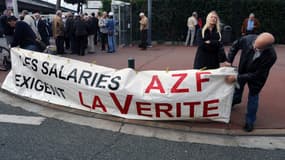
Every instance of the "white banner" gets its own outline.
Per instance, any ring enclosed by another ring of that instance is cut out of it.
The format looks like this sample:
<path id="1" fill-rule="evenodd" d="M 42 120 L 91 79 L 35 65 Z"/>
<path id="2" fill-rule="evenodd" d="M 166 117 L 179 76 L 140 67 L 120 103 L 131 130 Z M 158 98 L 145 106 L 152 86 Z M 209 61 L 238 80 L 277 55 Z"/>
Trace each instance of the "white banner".
<path id="1" fill-rule="evenodd" d="M 102 114 L 107 114 L 130 119 L 153 120 L 208 120 L 219 121 L 228 123 L 230 118 L 232 98 L 234 90 L 234 85 L 226 84 L 224 80 L 226 75 L 237 75 L 233 68 L 224 68 L 203 71 L 195 70 L 159 71 L 143 71 L 137 72 L 128 68 L 119 70 L 61 57 L 15 48 L 11 48 L 12 68 L 1 87 L 15 94 L 35 99 L 69 107 Z"/>

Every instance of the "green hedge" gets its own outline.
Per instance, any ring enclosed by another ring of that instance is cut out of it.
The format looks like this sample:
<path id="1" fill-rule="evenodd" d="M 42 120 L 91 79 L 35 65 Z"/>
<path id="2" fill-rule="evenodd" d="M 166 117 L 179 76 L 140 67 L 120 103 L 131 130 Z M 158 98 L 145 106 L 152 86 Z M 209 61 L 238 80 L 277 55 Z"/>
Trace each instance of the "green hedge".
<path id="1" fill-rule="evenodd" d="M 197 11 L 199 15 L 203 20 L 203 24 L 208 13 L 212 10 L 216 10 L 224 24 L 232 26 L 232 35 L 233 39 L 240 37 L 240 31 L 242 22 L 244 18 L 248 17 L 249 13 L 253 12 L 259 20 L 261 24 L 260 32 L 266 31 L 274 34 L 278 43 L 285 43 L 285 38 L 282 33 L 285 33 L 285 0 L 152 0 L 152 36 L 153 40 L 162 41 L 184 41 L 187 29 L 186 25 L 187 19 L 193 11 Z M 134 40 L 139 39 L 139 25 L 138 23 L 139 19 L 138 14 L 142 11 L 147 12 L 147 0 L 124 0 L 132 3 L 133 25 L 132 23 Z M 110 4 L 110 0 L 103 0 L 104 6 L 108 7 L 107 4 Z"/>

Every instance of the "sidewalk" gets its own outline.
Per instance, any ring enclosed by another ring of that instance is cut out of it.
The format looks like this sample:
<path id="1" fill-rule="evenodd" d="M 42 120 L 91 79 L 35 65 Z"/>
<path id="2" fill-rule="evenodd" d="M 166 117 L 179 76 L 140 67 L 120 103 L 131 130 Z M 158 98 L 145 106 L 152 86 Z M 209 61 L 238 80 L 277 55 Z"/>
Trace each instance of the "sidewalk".
<path id="1" fill-rule="evenodd" d="M 285 109 L 282 101 L 285 91 L 285 55 L 281 53 L 285 52 L 285 46 L 281 45 L 277 45 L 276 47 L 278 58 L 276 63 L 272 69 L 268 80 L 260 95 L 260 103 L 254 132 L 247 133 L 243 132 L 242 128 L 244 124 L 244 120 L 246 108 L 247 97 L 247 88 L 245 91 L 242 103 L 232 111 L 231 118 L 231 122 L 227 124 L 215 122 L 200 122 L 178 121 L 148 121 L 130 120 L 109 116 L 88 113 L 72 109 L 64 108 L 63 110 L 79 114 L 83 114 L 87 116 L 94 116 L 98 118 L 106 119 L 114 121 L 119 121 L 139 125 L 173 129 L 178 130 L 191 131 L 207 133 L 238 135 L 285 135 L 285 115 L 284 117 Z M 98 64 L 99 65 L 120 69 L 127 67 L 128 58 L 135 58 L 136 71 L 147 70 L 165 70 L 167 69 L 172 70 L 191 69 L 193 65 L 194 55 L 195 57 L 196 47 L 192 47 L 159 45 L 155 45 L 147 50 L 143 51 L 136 47 L 132 47 L 120 48 L 117 52 L 112 54 L 103 52 L 97 49 L 96 54 L 87 54 L 84 56 L 66 54 L 65 57 Z M 8 73 L 0 71 L 0 84 L 4 81 L 5 77 Z M 42 103 L 54 108 L 62 109 L 62 107 L 51 105 L 52 104 Z M 237 65 L 238 61 L 234 61 L 235 65 Z M 229 49 L 226 46 L 226 51 Z"/>

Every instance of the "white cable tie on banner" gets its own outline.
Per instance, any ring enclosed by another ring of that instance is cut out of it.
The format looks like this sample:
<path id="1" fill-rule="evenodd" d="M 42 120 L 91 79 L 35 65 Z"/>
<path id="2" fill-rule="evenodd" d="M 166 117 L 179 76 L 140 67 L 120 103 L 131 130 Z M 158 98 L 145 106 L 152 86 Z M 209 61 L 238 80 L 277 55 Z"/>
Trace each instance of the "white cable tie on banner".
<path id="1" fill-rule="evenodd" d="M 70 63 L 70 59 L 67 59 L 67 63 Z"/>
<path id="2" fill-rule="evenodd" d="M 166 67 L 166 73 L 170 72 L 169 71 L 169 67 Z"/>
<path id="3" fill-rule="evenodd" d="M 96 63 L 95 59 L 94 61 L 91 62 L 90 65 L 92 68 L 93 64 L 97 64 Z"/>
<path id="4" fill-rule="evenodd" d="M 47 59 L 50 59 L 50 55 L 48 53 L 47 55 Z"/>
<path id="5" fill-rule="evenodd" d="M 27 52 L 27 55 L 30 57 L 32 57 L 33 51 L 29 51 L 31 52 Z"/>

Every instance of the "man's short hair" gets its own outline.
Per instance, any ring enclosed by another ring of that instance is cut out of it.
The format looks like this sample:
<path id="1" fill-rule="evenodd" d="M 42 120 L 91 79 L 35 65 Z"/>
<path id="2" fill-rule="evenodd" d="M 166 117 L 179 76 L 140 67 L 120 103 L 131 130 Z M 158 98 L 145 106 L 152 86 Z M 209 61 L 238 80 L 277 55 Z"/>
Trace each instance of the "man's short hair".
<path id="1" fill-rule="evenodd" d="M 13 11 L 11 9 L 7 9 L 3 11 L 3 15 L 7 15 L 10 11 L 11 12 Z"/>
<path id="2" fill-rule="evenodd" d="M 8 22 L 15 21 L 17 21 L 17 18 L 14 16 L 9 16 L 7 19 Z"/>
<path id="3" fill-rule="evenodd" d="M 22 10 L 22 14 L 24 15 L 28 15 L 30 13 L 26 10 Z"/>

